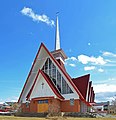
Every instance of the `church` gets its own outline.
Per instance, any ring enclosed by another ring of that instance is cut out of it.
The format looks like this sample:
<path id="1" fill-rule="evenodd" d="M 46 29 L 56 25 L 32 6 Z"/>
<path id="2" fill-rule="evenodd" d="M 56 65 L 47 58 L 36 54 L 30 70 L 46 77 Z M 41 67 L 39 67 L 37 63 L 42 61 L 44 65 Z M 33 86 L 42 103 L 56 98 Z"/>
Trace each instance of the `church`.
<path id="1" fill-rule="evenodd" d="M 90 74 L 89 74 L 75 78 L 71 78 L 71 76 L 67 72 L 64 65 L 67 58 L 66 54 L 64 52 L 60 47 L 60 42 L 59 27 L 58 18 L 57 16 L 56 23 L 56 29 L 55 46 L 55 50 L 50 52 L 42 42 L 39 49 L 37 53 L 29 73 L 21 93 L 18 102 L 19 103 L 21 104 L 21 108 L 22 112 L 27 112 L 42 113 L 51 111 L 58 112 L 81 112 L 83 113 L 91 111 L 92 107 L 92 103 L 93 105 L 94 103 L 95 94 L 92 85 L 92 81 L 90 81 Z"/>

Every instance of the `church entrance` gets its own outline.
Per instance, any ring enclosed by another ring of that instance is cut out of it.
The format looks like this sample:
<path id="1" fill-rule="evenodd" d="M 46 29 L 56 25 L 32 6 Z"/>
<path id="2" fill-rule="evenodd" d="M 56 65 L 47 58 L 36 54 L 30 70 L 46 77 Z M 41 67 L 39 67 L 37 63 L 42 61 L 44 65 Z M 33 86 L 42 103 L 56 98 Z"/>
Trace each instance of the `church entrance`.
<path id="1" fill-rule="evenodd" d="M 38 112 L 48 112 L 48 100 L 38 100 L 37 111 Z"/>

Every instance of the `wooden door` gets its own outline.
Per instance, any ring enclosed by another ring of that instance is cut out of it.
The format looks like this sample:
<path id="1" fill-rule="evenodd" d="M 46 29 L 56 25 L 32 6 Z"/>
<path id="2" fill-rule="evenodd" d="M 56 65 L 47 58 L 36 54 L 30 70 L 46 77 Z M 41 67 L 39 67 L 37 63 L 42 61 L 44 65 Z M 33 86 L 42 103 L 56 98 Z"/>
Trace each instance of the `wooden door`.
<path id="1" fill-rule="evenodd" d="M 37 112 L 47 112 L 48 110 L 48 100 L 39 100 L 38 103 L 37 109 L 38 108 Z"/>

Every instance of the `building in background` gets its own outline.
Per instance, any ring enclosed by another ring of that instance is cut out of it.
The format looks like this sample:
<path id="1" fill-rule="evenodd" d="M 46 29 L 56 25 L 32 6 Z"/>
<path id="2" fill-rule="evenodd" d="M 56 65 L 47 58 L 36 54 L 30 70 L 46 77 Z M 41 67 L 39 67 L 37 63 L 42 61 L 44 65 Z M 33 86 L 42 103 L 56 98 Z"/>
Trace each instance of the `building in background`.
<path id="1" fill-rule="evenodd" d="M 110 105 L 108 100 L 107 102 L 103 102 L 95 103 L 93 106 L 93 107 L 95 111 L 96 112 L 98 112 L 101 113 L 99 112 L 104 113 L 102 112 L 106 113 L 109 113 L 109 109 Z"/>
<path id="2" fill-rule="evenodd" d="M 42 43 L 41 44 L 34 61 L 24 86 L 19 98 L 18 103 L 20 103 L 22 112 L 47 112 L 51 111 L 58 112 L 85 112 L 90 111 L 94 102 L 95 94 L 92 86 L 92 82 L 90 80 L 90 74 L 85 75 L 77 78 L 71 78 L 69 74 L 67 72 L 64 65 L 65 59 L 67 59 L 67 57 L 64 52 L 60 47 L 60 40 L 59 29 L 58 18 L 57 16 L 56 23 L 56 33 L 55 46 L 55 50 L 51 52 L 47 49 L 45 45 Z"/>

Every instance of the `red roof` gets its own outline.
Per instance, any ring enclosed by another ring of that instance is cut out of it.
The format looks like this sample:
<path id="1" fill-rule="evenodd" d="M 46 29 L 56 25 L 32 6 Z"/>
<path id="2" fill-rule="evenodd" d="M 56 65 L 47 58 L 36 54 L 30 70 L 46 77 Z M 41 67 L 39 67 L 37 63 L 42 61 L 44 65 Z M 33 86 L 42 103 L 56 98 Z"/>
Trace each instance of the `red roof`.
<path id="1" fill-rule="evenodd" d="M 73 78 L 72 80 L 81 93 L 83 96 L 86 101 L 86 99 L 87 91 L 88 87 L 90 74 L 76 78 Z"/>
<path id="2" fill-rule="evenodd" d="M 89 82 L 89 87 L 88 96 L 88 100 L 87 100 L 89 103 L 90 94 L 92 83 L 92 81 Z"/>
<path id="3" fill-rule="evenodd" d="M 42 42 L 40 46 L 40 47 L 37 53 L 33 63 L 30 71 L 27 78 L 23 88 L 21 92 L 20 96 L 18 100 L 18 104 L 20 100 L 26 86 L 29 78 L 33 69 L 34 66 L 38 56 L 40 51 L 43 44 Z"/>
<path id="4" fill-rule="evenodd" d="M 40 70 L 39 70 L 37 75 L 35 79 L 31 89 L 27 96 L 27 99 L 29 99 L 35 85 L 38 79 L 37 79 L 40 73 L 42 75 L 51 88 L 58 98 L 63 99 L 65 99 L 63 97 L 59 92 L 51 80 L 47 74 Z"/>
<path id="5" fill-rule="evenodd" d="M 92 92 L 92 97 L 91 102 L 94 102 L 95 94 L 93 90 Z"/>
<path id="6" fill-rule="evenodd" d="M 93 99 L 93 103 L 95 98 L 95 94 L 94 92 Z"/>
<path id="7" fill-rule="evenodd" d="M 93 96 L 93 87 L 91 87 L 91 91 L 90 102 L 92 102 Z"/>
<path id="8" fill-rule="evenodd" d="M 19 98 L 18 102 L 19 102 L 23 93 L 26 86 L 26 85 L 31 73 L 36 61 L 42 47 L 44 48 L 49 55 L 59 68 L 61 71 L 65 76 L 74 89 L 78 94 L 81 100 L 87 104 L 88 106 L 89 104 L 90 103 L 86 102 L 85 97 L 86 96 L 84 92 L 83 91 L 83 89 L 81 92 L 81 88 L 76 87 L 79 85 L 75 84 L 75 81 L 74 83 L 75 79 L 74 80 L 73 82 L 71 78 L 65 70 L 53 56 L 48 50 L 42 42 L 41 45 L 38 51 L 35 59 L 30 71 L 24 86 Z M 41 72 L 46 79 L 47 81 L 48 79 L 44 73 L 42 72 Z M 27 96 L 29 99 L 29 93 L 30 95 L 31 89 Z M 87 78 L 87 76 L 89 77 L 90 75 L 87 75 L 86 77 L 82 76 L 85 78 Z M 76 79 L 78 79 L 77 77 Z M 86 86 L 85 84 L 84 86 Z M 81 94 L 83 93 L 83 95 Z M 80 78 L 81 80 L 81 77 Z"/>

